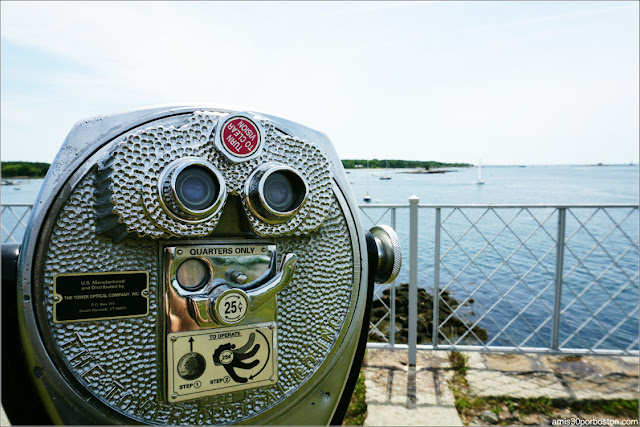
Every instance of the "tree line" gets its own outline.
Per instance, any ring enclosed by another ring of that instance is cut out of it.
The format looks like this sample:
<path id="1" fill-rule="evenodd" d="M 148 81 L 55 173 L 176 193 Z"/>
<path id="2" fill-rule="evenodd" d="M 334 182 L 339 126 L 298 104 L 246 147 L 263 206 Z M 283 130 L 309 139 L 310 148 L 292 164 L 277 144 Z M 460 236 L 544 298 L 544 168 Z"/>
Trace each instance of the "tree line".
<path id="1" fill-rule="evenodd" d="M 367 161 L 370 168 L 383 168 L 387 167 L 396 169 L 401 168 L 423 169 L 428 170 L 433 168 L 452 167 L 472 167 L 473 165 L 466 163 L 449 163 L 433 161 L 403 160 L 384 160 L 374 159 L 370 160 L 362 159 L 355 159 L 353 160 L 342 160 L 343 167 L 346 169 L 350 169 L 358 167 L 367 167 Z"/>
<path id="2" fill-rule="evenodd" d="M 1 162 L 1 174 L 3 178 L 14 177 L 30 177 L 37 178 L 44 177 L 50 167 L 50 163 L 29 162 L 9 161 L 7 162 Z"/>
<path id="3" fill-rule="evenodd" d="M 422 169 L 428 170 L 433 168 L 454 167 L 472 167 L 473 165 L 466 163 L 451 163 L 432 161 L 371 159 L 368 162 L 370 168 L 383 168 L 387 167 L 395 169 L 403 168 Z M 3 177 L 33 177 L 35 178 L 44 177 L 50 166 L 49 163 L 8 161 L 1 163 L 1 173 Z M 367 159 L 347 159 L 342 161 L 343 167 L 347 169 L 352 169 L 358 167 L 367 167 Z"/>

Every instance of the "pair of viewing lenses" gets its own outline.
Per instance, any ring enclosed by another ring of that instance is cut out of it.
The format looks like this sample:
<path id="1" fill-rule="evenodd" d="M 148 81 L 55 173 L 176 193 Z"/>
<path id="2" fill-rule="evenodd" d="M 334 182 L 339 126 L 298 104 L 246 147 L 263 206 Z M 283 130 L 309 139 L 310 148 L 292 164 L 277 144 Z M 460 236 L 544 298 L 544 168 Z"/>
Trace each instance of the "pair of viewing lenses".
<path id="1" fill-rule="evenodd" d="M 169 166 L 159 181 L 163 202 L 173 215 L 187 221 L 202 222 L 212 217 L 221 207 L 226 197 L 224 179 L 216 168 L 208 162 L 197 159 L 182 159 Z M 295 170 L 285 165 L 274 163 L 267 163 L 257 168 L 250 176 L 245 187 L 245 198 L 252 213 L 264 221 L 270 223 L 279 223 L 286 222 L 300 210 L 308 198 L 308 187 L 302 176 Z"/>

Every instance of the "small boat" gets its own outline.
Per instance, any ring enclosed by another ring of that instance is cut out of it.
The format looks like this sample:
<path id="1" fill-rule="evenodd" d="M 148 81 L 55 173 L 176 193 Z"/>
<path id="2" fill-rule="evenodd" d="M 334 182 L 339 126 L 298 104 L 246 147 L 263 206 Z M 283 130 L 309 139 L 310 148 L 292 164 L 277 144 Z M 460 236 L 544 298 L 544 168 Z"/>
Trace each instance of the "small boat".
<path id="1" fill-rule="evenodd" d="M 482 177 L 482 166 L 481 162 L 479 162 L 478 169 L 478 176 L 475 184 L 482 185 L 485 183 Z"/>
<path id="2" fill-rule="evenodd" d="M 379 177 L 380 180 L 391 180 L 391 176 L 388 175 L 388 173 L 385 173 L 385 175 Z M 388 172 L 388 161 L 386 161 L 386 165 L 385 172 Z"/>
<path id="3" fill-rule="evenodd" d="M 371 202 L 372 198 L 369 194 L 369 173 L 370 175 L 369 166 L 369 162 L 367 159 L 367 176 L 366 181 L 367 191 L 363 199 L 366 202 Z"/>

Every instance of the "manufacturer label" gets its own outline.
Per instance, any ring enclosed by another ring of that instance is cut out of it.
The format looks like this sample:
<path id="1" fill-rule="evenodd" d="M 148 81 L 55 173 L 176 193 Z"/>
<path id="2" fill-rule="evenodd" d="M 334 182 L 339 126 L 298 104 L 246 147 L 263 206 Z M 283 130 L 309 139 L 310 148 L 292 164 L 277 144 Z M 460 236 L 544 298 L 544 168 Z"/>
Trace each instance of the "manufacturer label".
<path id="1" fill-rule="evenodd" d="M 169 402 L 176 402 L 269 385 L 277 383 L 277 367 L 275 322 L 261 324 L 206 330 L 172 333 L 167 335 L 167 389 Z"/>
<path id="2" fill-rule="evenodd" d="M 221 138 L 224 148 L 231 154 L 238 157 L 247 157 L 253 154 L 258 150 L 260 143 L 260 134 L 257 126 L 250 120 L 244 117 L 233 117 L 225 122 L 221 131 Z"/>
<path id="3" fill-rule="evenodd" d="M 72 274 L 59 274 L 54 276 L 53 291 L 53 320 L 57 323 L 135 317 L 141 317 L 149 314 L 149 277 L 146 271 L 125 272 L 86 273 Z"/>

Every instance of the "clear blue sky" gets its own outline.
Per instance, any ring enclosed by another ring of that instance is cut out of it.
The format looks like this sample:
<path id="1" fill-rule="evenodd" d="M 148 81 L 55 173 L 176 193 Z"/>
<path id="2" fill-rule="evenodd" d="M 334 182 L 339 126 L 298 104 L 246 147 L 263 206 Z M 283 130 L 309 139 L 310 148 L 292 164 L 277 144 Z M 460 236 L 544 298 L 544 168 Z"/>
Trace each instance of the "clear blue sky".
<path id="1" fill-rule="evenodd" d="M 394 158 L 496 164 L 548 164 L 637 163 L 639 155 L 639 2 L 364 2 L 232 2 L 1 2 L 1 152 L 3 160 L 51 161 L 73 124 L 83 118 L 153 105 L 192 102 L 236 106 L 287 117 L 327 133 L 342 158 Z"/>

